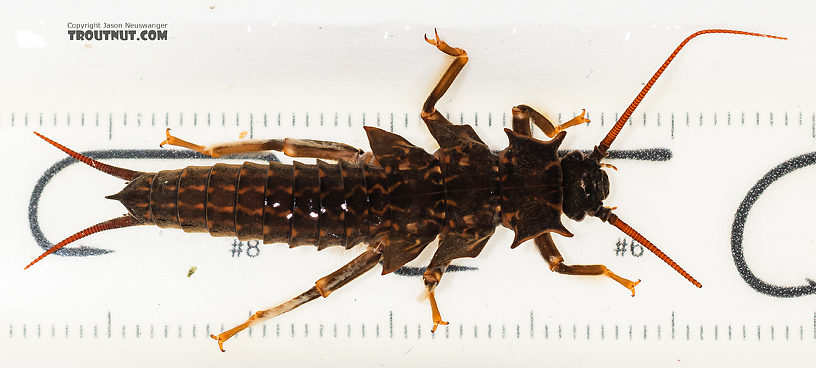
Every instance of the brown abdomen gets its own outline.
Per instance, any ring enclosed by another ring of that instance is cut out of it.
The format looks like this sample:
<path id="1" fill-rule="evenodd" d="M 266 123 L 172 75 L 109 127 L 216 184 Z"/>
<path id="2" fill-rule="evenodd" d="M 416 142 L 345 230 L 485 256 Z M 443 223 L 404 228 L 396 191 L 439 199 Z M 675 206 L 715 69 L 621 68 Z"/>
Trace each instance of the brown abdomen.
<path id="1" fill-rule="evenodd" d="M 246 162 L 241 165 L 217 164 L 211 167 L 190 166 L 180 170 L 161 171 L 153 176 L 150 186 L 150 214 L 157 225 L 170 228 L 180 228 L 187 232 L 208 232 L 213 236 L 235 236 L 242 240 L 262 239 L 266 243 L 287 243 L 291 246 L 314 245 L 321 249 L 331 246 L 342 246 L 349 248 L 359 243 L 368 241 L 373 236 L 386 230 L 390 221 L 386 178 L 382 168 L 343 161 L 332 163 L 318 160 L 316 165 L 295 162 L 291 165 L 272 162 L 265 164 Z"/>

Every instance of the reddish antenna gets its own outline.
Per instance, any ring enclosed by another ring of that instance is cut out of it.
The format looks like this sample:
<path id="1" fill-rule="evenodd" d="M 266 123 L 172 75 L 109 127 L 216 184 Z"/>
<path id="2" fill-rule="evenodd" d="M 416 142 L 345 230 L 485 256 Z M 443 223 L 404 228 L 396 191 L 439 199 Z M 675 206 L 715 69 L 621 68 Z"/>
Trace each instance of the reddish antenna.
<path id="1" fill-rule="evenodd" d="M 42 259 L 69 244 L 75 241 L 95 233 L 113 229 L 122 228 L 131 226 L 140 225 L 131 215 L 124 215 L 123 216 L 105 221 L 92 226 L 74 234 L 56 244 L 47 250 L 24 268 L 27 269 Z"/>
<path id="2" fill-rule="evenodd" d="M 131 180 L 143 173 L 141 172 L 135 171 L 114 166 L 102 163 L 91 158 L 76 152 L 46 137 L 35 131 L 34 134 L 61 150 L 70 156 L 98 170 L 110 175 L 126 180 Z"/>
<path id="3" fill-rule="evenodd" d="M 683 47 L 692 39 L 700 35 L 707 34 L 733 34 L 787 40 L 787 38 L 778 36 L 737 30 L 719 29 L 708 29 L 695 32 L 682 41 L 659 68 L 620 117 L 604 139 L 599 143 L 598 150 L 600 155 L 597 159 L 605 157 L 607 151 L 623 127 L 626 122 L 656 81 Z"/>
<path id="4" fill-rule="evenodd" d="M 613 209 L 606 207 L 601 207 L 594 216 L 614 226 L 641 244 L 657 256 L 681 275 L 698 288 L 702 287 L 701 283 L 689 274 L 673 260 L 639 233 L 624 222 L 615 214 L 610 211 Z"/>

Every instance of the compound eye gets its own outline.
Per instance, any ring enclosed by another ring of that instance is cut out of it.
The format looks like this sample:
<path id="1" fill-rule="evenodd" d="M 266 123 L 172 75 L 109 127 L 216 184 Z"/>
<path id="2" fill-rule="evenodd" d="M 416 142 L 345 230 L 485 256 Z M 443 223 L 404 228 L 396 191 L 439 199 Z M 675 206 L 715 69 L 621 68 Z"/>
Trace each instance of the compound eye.
<path id="1" fill-rule="evenodd" d="M 609 187 L 610 187 L 608 175 L 604 172 L 602 171 L 601 181 L 600 182 L 603 198 L 607 198 L 609 194 Z"/>

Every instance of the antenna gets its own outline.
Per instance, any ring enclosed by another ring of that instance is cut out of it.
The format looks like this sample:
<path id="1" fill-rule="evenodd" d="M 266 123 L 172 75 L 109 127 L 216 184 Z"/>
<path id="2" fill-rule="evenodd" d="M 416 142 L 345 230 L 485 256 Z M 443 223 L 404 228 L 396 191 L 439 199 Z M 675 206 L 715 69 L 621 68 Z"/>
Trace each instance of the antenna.
<path id="1" fill-rule="evenodd" d="M 601 158 L 605 157 L 608 150 L 614 140 L 622 129 L 625 123 L 660 76 L 680 51 L 691 39 L 704 34 L 733 34 L 787 40 L 787 38 L 778 36 L 737 30 L 719 29 L 707 29 L 695 32 L 682 41 L 659 68 L 631 103 L 605 137 L 600 143 L 593 155 L 596 160 L 600 161 Z"/>

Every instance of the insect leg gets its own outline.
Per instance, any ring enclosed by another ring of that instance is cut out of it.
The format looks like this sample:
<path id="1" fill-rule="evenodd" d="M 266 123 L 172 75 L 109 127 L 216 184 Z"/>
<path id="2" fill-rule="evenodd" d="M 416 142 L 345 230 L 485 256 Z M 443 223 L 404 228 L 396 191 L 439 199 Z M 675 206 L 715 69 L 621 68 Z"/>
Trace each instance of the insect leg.
<path id="1" fill-rule="evenodd" d="M 448 325 L 448 322 L 442 320 L 436 301 L 434 292 L 436 287 L 441 279 L 442 275 L 450 264 L 447 261 L 446 263 L 434 266 L 429 266 L 426 270 L 423 276 L 424 283 L 427 289 L 432 313 L 433 322 L 434 324 L 431 332 L 435 332 L 438 325 Z"/>
<path id="2" fill-rule="evenodd" d="M 573 275 L 602 275 L 611 278 L 631 291 L 633 297 L 635 293 L 634 287 L 641 282 L 639 280 L 634 282 L 619 276 L 612 272 L 605 265 L 567 265 L 563 263 L 563 258 L 557 248 L 549 232 L 535 238 L 535 243 L 538 249 L 549 265 L 551 270 L 562 274 Z"/>
<path id="3" fill-rule="evenodd" d="M 381 247 L 370 248 L 365 252 L 347 264 L 336 271 L 318 280 L 312 288 L 292 299 L 275 307 L 254 313 L 249 319 L 233 328 L 218 335 L 211 335 L 212 338 L 218 341 L 219 347 L 224 352 L 223 345 L 230 337 L 249 327 L 292 310 L 308 302 L 316 299 L 321 296 L 325 298 L 334 291 L 338 289 L 357 277 L 372 269 L 380 260 L 382 256 L 382 251 Z"/>
<path id="4" fill-rule="evenodd" d="M 160 146 L 165 144 L 187 148 L 208 156 L 217 157 L 227 154 L 247 153 L 273 150 L 282 152 L 291 157 L 305 157 L 338 160 L 342 158 L 351 161 L 357 161 L 364 151 L 343 143 L 304 139 L 287 138 L 283 139 L 251 140 L 224 143 L 207 146 L 198 145 L 181 139 L 171 135 L 168 128 L 166 134 L 166 140 L 162 142 Z"/>
<path id="5" fill-rule="evenodd" d="M 591 121 L 585 117 L 585 110 L 579 115 L 561 125 L 555 126 L 543 115 L 527 105 L 519 105 L 512 108 L 513 122 L 513 130 L 518 133 L 531 136 L 530 123 L 534 124 L 542 130 L 548 137 L 552 138 L 560 132 L 570 127 Z"/>
<path id="6" fill-rule="evenodd" d="M 448 55 L 456 57 L 437 84 L 431 92 L 423 105 L 422 116 L 424 118 L 433 114 L 436 112 L 435 105 L 437 101 L 441 98 L 451 85 L 456 77 L 468 61 L 468 57 L 466 51 L 462 49 L 452 47 L 442 40 L 441 40 L 435 28 L 435 39 L 431 40 L 425 37 L 425 40 L 432 45 L 436 46 L 441 51 Z"/>

